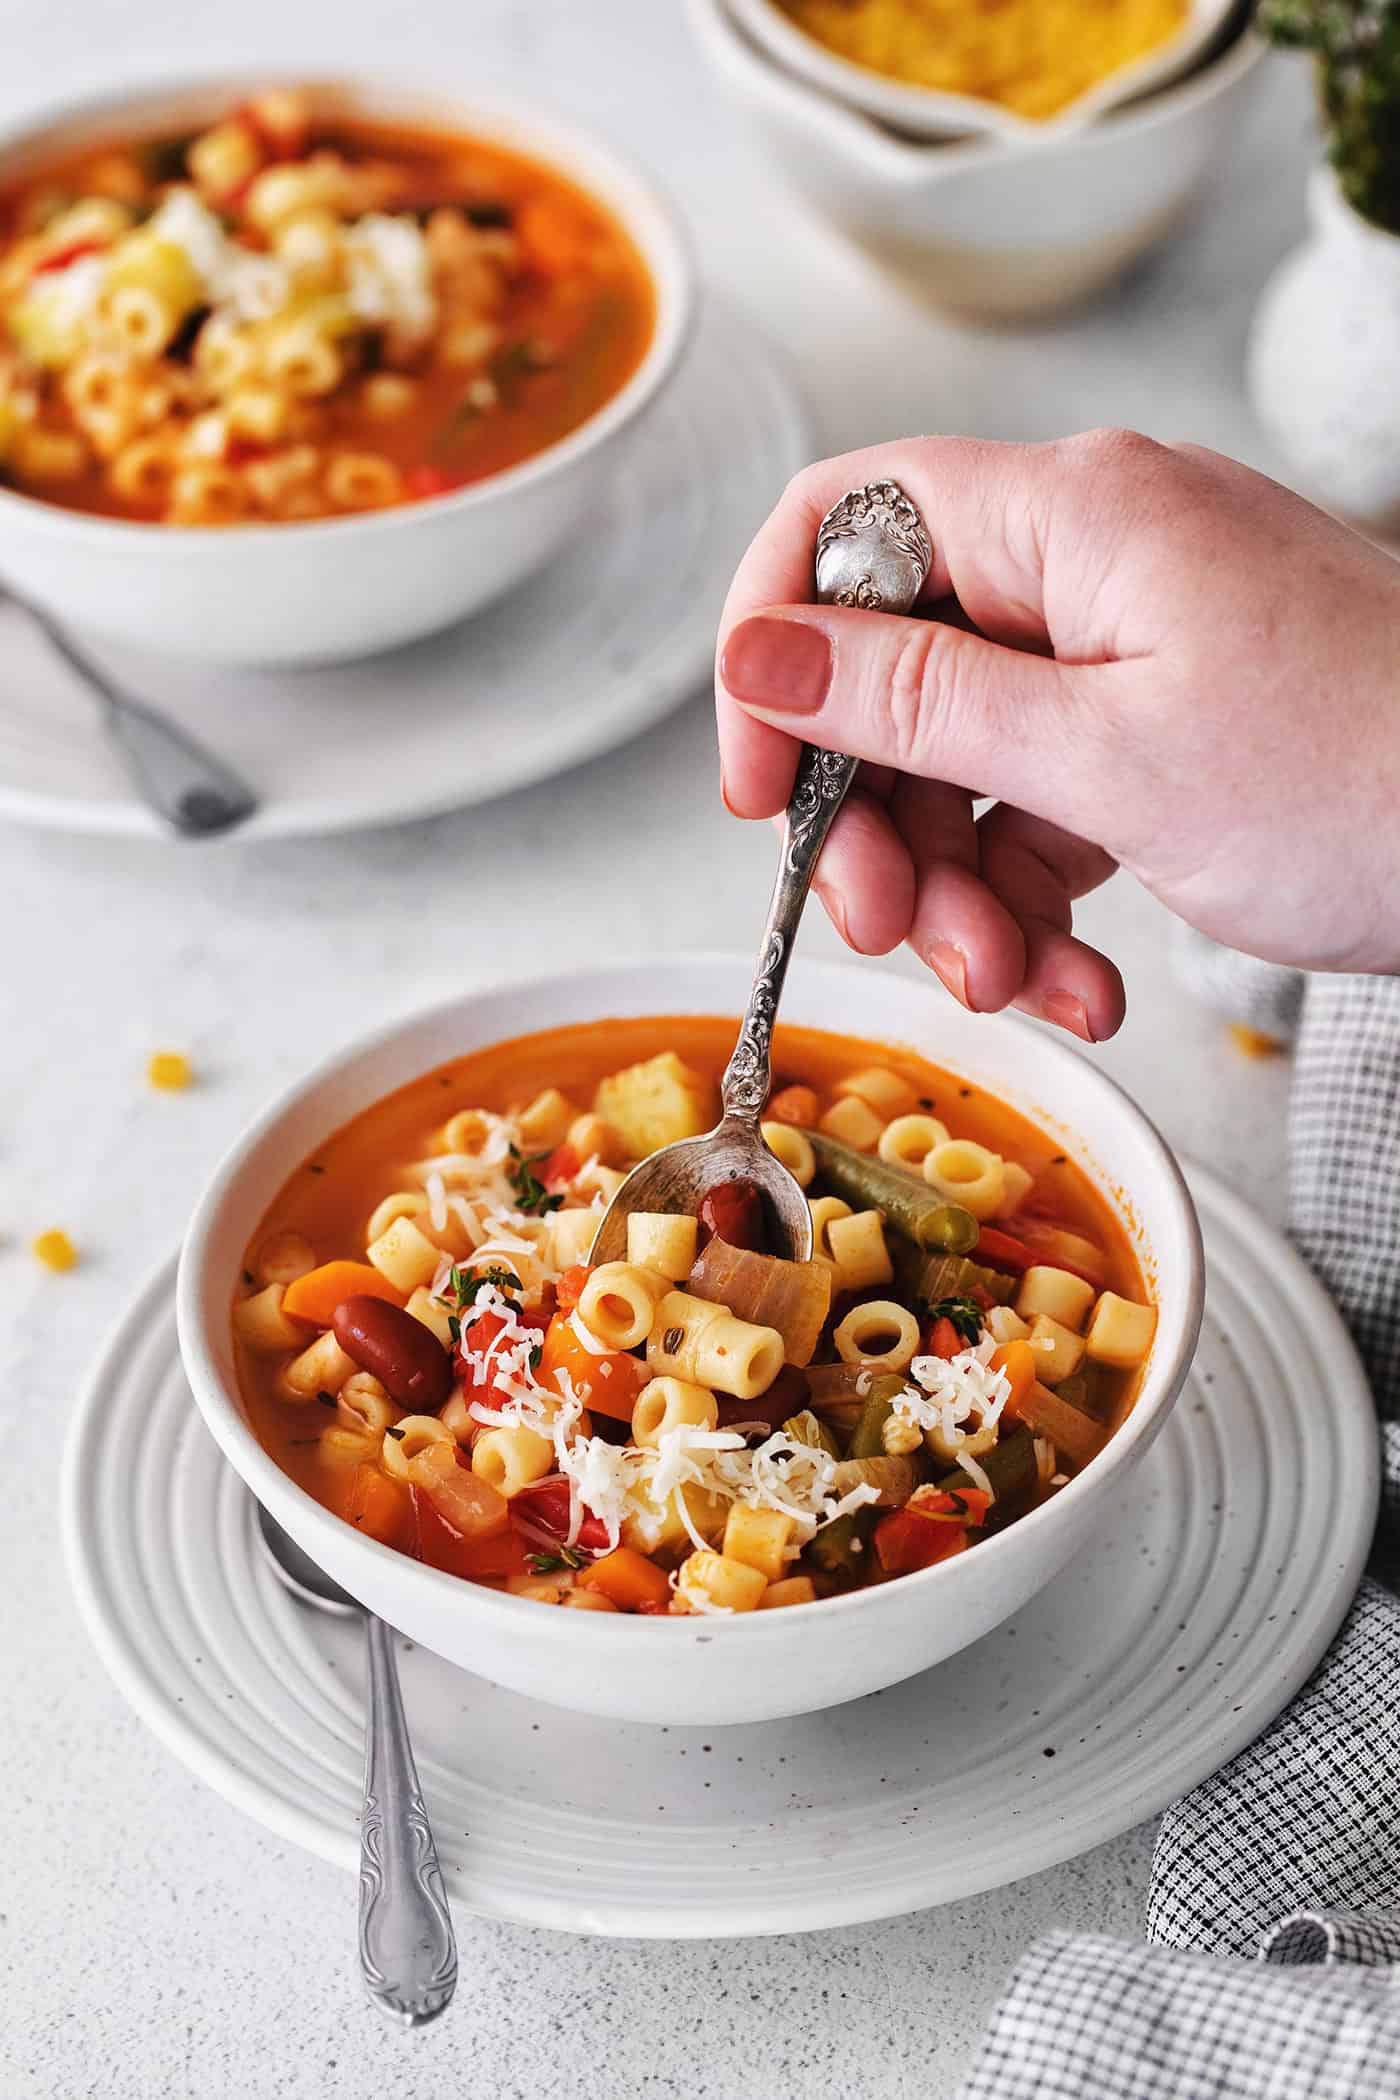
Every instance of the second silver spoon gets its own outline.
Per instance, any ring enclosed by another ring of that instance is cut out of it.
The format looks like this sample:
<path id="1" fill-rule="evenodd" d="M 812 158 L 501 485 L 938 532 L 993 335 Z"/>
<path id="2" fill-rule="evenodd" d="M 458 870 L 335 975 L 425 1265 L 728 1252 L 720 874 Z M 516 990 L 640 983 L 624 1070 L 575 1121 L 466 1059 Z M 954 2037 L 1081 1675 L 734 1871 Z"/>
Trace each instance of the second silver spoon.
<path id="1" fill-rule="evenodd" d="M 418 1780 L 401 1697 L 390 1629 L 333 1581 L 259 1503 L 257 1512 L 260 1534 L 276 1576 L 299 1601 L 342 1616 L 359 1615 L 365 1622 L 368 1680 L 364 1809 L 361 1824 L 359 1953 L 362 1976 L 370 1998 L 386 2015 L 413 2028 L 427 2023 L 443 2012 L 455 1993 L 458 1969 L 456 1943 L 436 1848 Z"/>

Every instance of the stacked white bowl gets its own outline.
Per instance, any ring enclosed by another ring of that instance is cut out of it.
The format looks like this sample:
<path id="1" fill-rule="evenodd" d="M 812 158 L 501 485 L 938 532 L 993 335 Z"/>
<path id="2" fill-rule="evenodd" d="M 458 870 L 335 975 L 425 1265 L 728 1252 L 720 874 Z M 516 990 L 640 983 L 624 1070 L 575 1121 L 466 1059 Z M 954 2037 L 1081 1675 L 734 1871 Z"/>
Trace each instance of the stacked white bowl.
<path id="1" fill-rule="evenodd" d="M 1265 51 L 1251 27 L 1248 1 L 1196 0 L 1178 39 L 1087 93 L 1048 123 L 1034 123 L 989 103 L 904 85 L 837 58 L 799 31 L 772 0 L 687 0 L 702 48 L 783 177 L 822 217 L 939 304 L 986 318 L 1011 321 L 1049 312 L 1098 292 L 1170 232 L 1195 198 L 1235 130 Z"/>

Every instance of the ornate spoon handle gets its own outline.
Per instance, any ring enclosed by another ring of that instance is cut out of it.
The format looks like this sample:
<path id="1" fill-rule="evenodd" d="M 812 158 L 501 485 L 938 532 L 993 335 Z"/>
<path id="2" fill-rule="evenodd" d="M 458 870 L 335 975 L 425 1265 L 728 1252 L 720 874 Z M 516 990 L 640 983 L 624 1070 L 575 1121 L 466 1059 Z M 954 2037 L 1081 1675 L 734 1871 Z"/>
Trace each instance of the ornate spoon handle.
<path id="1" fill-rule="evenodd" d="M 436 1848 L 420 1789 L 403 1710 L 390 1630 L 381 1619 L 365 1615 L 369 1684 L 365 1792 L 361 1834 L 359 1949 L 362 1974 L 371 1999 L 385 2014 L 410 2026 L 423 2025 L 445 2010 L 457 1987 L 457 1949 Z"/>
<path id="2" fill-rule="evenodd" d="M 856 774 L 859 760 L 838 752 L 803 744 L 786 816 L 781 854 L 744 1021 L 721 1087 L 725 1119 L 755 1126 L 771 1089 L 771 1043 L 780 998 L 800 919 L 825 839 Z M 898 614 L 907 613 L 917 600 L 932 561 L 932 545 L 920 515 L 898 484 L 883 481 L 849 492 L 826 515 L 816 537 L 815 568 L 818 601 Z"/>

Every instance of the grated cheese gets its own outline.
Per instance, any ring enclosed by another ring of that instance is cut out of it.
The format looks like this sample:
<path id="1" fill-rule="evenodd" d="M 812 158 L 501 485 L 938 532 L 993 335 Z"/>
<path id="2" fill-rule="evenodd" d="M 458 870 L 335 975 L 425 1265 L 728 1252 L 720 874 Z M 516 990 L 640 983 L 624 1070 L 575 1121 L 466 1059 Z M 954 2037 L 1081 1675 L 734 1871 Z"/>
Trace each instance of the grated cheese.
<path id="1" fill-rule="evenodd" d="M 975 1347 L 948 1359 L 932 1356 L 915 1357 L 908 1368 L 913 1382 L 892 1399 L 892 1416 L 936 1435 L 941 1451 L 966 1464 L 968 1437 L 995 1429 L 1012 1388 L 1003 1370 L 993 1368 L 990 1361 L 997 1344 L 986 1333 Z"/>
<path id="2" fill-rule="evenodd" d="M 409 340 L 421 340 L 431 334 L 437 319 L 426 240 L 414 218 L 369 213 L 352 226 L 345 244 L 348 272 L 348 300 L 357 318 L 376 325 L 389 325 Z"/>

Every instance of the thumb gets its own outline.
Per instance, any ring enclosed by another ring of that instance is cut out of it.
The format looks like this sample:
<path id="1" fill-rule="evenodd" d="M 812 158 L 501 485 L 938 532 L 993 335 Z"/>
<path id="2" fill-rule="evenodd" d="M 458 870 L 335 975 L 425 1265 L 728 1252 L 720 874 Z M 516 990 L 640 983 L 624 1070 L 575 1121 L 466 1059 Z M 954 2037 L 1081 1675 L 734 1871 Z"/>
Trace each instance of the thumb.
<path id="1" fill-rule="evenodd" d="M 1105 753 L 1101 694 L 1090 708 L 1091 681 L 1109 679 L 1119 666 L 1069 664 L 1001 645 L 950 625 L 838 607 L 789 605 L 769 607 L 740 621 L 723 640 L 718 675 L 728 695 L 752 717 L 796 736 L 914 776 L 948 781 L 971 791 L 1004 800 L 1071 829 L 1083 830 L 1084 810 L 1069 803 L 1091 801 L 1102 814 L 1105 782 L 1097 776 L 1087 796 L 1089 767 L 1065 765 L 1068 752 Z"/>

